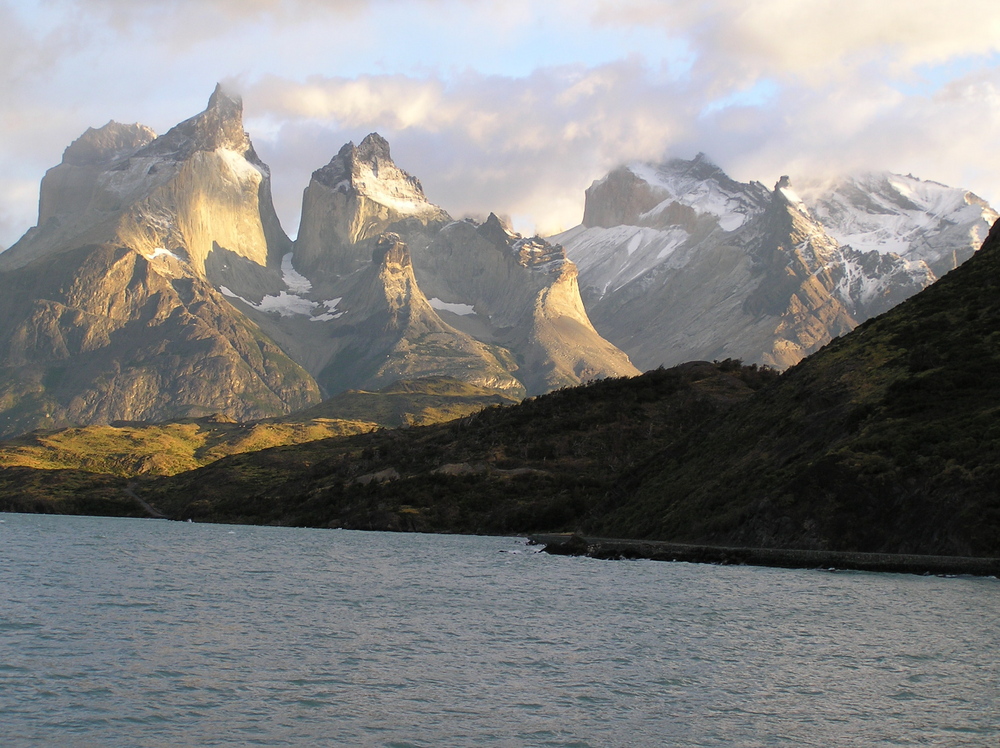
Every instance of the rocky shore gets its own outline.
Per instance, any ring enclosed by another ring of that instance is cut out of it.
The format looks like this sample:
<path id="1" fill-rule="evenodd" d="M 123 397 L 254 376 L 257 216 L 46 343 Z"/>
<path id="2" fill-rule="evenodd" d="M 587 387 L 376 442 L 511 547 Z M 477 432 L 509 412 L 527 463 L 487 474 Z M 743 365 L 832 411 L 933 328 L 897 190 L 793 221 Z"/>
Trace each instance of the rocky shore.
<path id="1" fill-rule="evenodd" d="M 788 568 L 806 568 L 946 575 L 1000 576 L 1000 558 L 989 558 L 781 549 L 728 547 L 674 543 L 670 542 L 586 537 L 574 534 L 535 534 L 528 537 L 531 543 L 545 546 L 545 552 L 556 555 L 575 555 L 601 559 L 642 559 L 728 565 L 749 565 Z"/>

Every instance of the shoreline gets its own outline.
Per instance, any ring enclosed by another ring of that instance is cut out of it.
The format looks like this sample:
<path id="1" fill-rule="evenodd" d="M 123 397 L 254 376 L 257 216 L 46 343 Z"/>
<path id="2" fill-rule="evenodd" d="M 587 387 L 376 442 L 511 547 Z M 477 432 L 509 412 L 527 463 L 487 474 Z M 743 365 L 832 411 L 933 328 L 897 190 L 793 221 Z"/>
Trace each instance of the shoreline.
<path id="1" fill-rule="evenodd" d="M 770 567 L 864 571 L 926 575 L 963 575 L 1000 577 L 1000 558 L 989 558 L 879 553 L 733 547 L 687 544 L 673 542 L 586 537 L 575 534 L 539 534 L 527 535 L 529 543 L 544 546 L 544 551 L 551 554 L 581 556 L 609 560 L 637 559 L 727 565 L 746 565 Z"/>

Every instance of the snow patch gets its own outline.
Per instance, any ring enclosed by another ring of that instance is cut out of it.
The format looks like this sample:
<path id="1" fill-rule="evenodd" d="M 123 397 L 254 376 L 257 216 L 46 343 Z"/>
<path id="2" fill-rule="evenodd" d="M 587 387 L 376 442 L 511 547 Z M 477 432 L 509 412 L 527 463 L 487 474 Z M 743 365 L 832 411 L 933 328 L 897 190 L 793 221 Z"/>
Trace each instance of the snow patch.
<path id="1" fill-rule="evenodd" d="M 257 187 L 260 184 L 264 176 L 261 170 L 247 160 L 243 155 L 229 149 L 223 148 L 218 148 L 214 152 L 228 169 L 231 175 L 235 177 L 240 183 L 250 183 Z"/>
<path id="2" fill-rule="evenodd" d="M 340 318 L 345 314 L 347 310 L 337 310 L 338 305 L 342 300 L 342 296 L 334 299 L 321 302 L 317 305 L 328 310 L 312 316 L 310 321 L 328 321 Z"/>
<path id="3" fill-rule="evenodd" d="M 303 293 L 307 293 L 312 289 L 312 285 L 310 281 L 295 270 L 292 264 L 293 253 L 288 253 L 283 256 L 281 267 L 283 281 L 289 291 L 299 294 Z"/>
<path id="4" fill-rule="evenodd" d="M 474 307 L 468 304 L 447 302 L 435 297 L 427 300 L 433 309 L 440 311 L 447 311 L 462 316 L 472 315 L 476 314 Z"/>
<path id="5" fill-rule="evenodd" d="M 172 252 L 166 249 L 161 247 L 153 250 L 152 254 L 147 257 L 147 259 L 155 259 L 159 257 L 170 257 L 181 262 L 181 258 Z"/>

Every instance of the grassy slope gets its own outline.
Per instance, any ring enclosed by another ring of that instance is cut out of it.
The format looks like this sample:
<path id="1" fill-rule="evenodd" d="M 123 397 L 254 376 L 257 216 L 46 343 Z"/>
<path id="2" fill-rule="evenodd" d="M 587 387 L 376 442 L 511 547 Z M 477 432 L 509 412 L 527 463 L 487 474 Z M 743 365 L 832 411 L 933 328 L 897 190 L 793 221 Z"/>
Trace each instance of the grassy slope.
<path id="1" fill-rule="evenodd" d="M 22 466 L 43 470 L 74 470 L 128 477 L 140 475 L 171 475 L 204 466 L 227 455 L 256 451 L 275 446 L 294 444 L 400 426 L 441 422 L 464 416 L 488 406 L 513 402 L 510 398 L 455 379 L 438 377 L 397 383 L 377 392 L 349 391 L 294 415 L 241 425 L 216 418 L 186 419 L 158 424 L 132 424 L 84 427 L 35 432 L 0 443 L 0 467 Z"/>

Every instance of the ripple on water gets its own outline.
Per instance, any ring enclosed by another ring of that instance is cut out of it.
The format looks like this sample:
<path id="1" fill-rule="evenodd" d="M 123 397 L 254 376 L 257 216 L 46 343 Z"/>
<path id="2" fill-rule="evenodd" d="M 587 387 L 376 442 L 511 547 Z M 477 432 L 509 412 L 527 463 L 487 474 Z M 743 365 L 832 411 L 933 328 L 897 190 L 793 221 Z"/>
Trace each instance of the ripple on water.
<path id="1" fill-rule="evenodd" d="M 0 566 L 0 692 L 5 748 L 42 745 L 119 746 L 353 745 L 368 746 L 578 746 L 987 745 L 999 743 L 1000 672 L 995 654 L 1000 606 L 998 581 L 635 562 L 604 562 L 527 553 L 516 539 L 409 535 L 206 525 L 115 519 L 5 515 L 0 534 L 6 562 Z"/>

